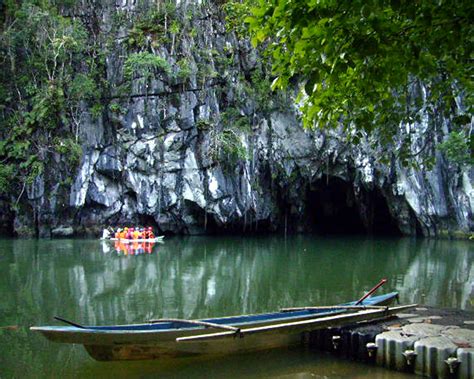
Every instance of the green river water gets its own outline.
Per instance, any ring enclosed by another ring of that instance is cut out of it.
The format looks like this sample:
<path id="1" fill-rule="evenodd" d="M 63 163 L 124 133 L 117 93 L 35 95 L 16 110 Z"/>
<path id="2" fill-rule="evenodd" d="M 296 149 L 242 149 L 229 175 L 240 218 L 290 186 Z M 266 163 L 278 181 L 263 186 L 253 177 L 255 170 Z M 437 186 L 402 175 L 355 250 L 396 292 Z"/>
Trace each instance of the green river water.
<path id="1" fill-rule="evenodd" d="M 0 378 L 274 378 L 408 378 L 413 377 L 358 363 L 345 361 L 301 347 L 224 357 L 186 358 L 161 361 L 125 362 L 96 362 L 90 358 L 82 347 L 51 343 L 41 336 L 29 331 L 28 326 L 58 324 L 52 317 L 56 315 L 85 324 L 107 324 L 138 323 L 154 318 L 198 318 L 273 311 L 282 307 L 337 304 L 358 298 L 382 278 L 389 280 L 380 293 L 398 290 L 402 303 L 416 302 L 434 306 L 474 310 L 474 243 L 467 241 L 346 237 L 323 238 L 312 236 L 294 236 L 286 239 L 279 237 L 212 237 L 168 238 L 163 245 L 155 244 L 151 250 L 126 250 L 109 242 L 89 240 L 0 240 Z"/>

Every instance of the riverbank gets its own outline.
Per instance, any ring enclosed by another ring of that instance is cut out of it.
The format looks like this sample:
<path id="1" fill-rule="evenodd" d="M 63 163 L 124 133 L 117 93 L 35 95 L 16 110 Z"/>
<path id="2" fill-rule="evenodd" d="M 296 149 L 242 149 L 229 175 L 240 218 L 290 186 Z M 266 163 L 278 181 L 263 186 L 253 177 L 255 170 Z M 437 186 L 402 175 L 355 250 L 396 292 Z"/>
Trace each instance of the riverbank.
<path id="1" fill-rule="evenodd" d="M 351 327 L 335 328 L 312 332 L 308 337 L 310 346 L 318 350 L 328 351 L 338 356 L 374 364 L 398 371 L 429 377 L 465 379 L 474 378 L 474 312 L 455 309 L 442 309 L 426 306 L 419 306 L 409 313 L 401 314 L 391 319 L 378 322 L 360 324 Z"/>

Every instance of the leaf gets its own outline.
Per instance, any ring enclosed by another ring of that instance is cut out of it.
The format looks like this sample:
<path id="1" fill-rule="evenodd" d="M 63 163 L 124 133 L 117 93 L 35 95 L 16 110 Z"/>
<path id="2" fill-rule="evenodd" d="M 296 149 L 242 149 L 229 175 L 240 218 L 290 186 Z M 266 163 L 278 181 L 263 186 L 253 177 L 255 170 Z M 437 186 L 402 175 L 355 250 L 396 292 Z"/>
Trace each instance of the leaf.
<path id="1" fill-rule="evenodd" d="M 314 71 L 310 78 L 306 83 L 305 86 L 305 90 L 306 94 L 310 95 L 313 93 L 315 85 L 318 83 L 319 83 L 320 77 L 319 73 L 318 71 Z"/>
<path id="2" fill-rule="evenodd" d="M 281 88 L 281 81 L 280 77 L 277 77 L 272 81 L 271 86 L 271 90 L 273 91 L 278 88 Z"/>

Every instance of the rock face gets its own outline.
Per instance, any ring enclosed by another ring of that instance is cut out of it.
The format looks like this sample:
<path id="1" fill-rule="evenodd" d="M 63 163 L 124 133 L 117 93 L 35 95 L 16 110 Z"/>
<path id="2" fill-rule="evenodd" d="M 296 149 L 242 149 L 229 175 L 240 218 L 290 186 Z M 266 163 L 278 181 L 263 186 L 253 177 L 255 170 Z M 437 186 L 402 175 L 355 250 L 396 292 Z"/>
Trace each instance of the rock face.
<path id="1" fill-rule="evenodd" d="M 250 232 L 271 231 L 306 232 L 361 232 L 436 235 L 472 232 L 474 193 L 472 188 L 473 170 L 454 166 L 436 152 L 434 167 L 425 170 L 420 156 L 412 159 L 419 164 L 418 168 L 405 168 L 397 160 L 380 164 L 379 150 L 367 141 L 349 146 L 339 131 L 325 133 L 303 130 L 292 100 L 281 95 L 270 94 L 264 85 L 265 68 L 257 53 L 247 41 L 237 38 L 236 32 L 226 31 L 223 12 L 215 5 L 204 5 L 181 2 L 165 16 L 165 31 L 152 32 L 131 19 L 142 12 L 144 18 L 150 11 L 138 9 L 135 1 L 124 0 L 105 5 L 99 10 L 100 33 L 113 37 L 106 58 L 106 79 L 111 89 L 110 103 L 101 118 L 84 117 L 81 132 L 84 154 L 66 200 L 39 180 L 28 193 L 32 207 L 23 207 L 15 213 L 14 229 L 19 233 L 26 227 L 36 228 L 42 236 L 50 236 L 52 228 L 72 226 L 75 234 L 96 233 L 105 225 L 148 224 L 165 233 L 195 234 L 228 231 Z M 414 129 L 413 153 L 424 147 L 432 148 L 432 135 L 423 135 L 427 128 L 436 125 L 436 139 L 442 140 L 450 128 L 450 119 L 430 117 L 423 112 L 422 122 L 404 127 L 400 134 Z M 166 64 L 146 75 L 136 70 L 128 80 L 124 74 L 126 57 L 139 52 L 147 52 L 163 59 Z M 59 211 L 54 205 L 65 201 L 67 211 Z M 40 214 L 31 221 L 31 208 Z"/>

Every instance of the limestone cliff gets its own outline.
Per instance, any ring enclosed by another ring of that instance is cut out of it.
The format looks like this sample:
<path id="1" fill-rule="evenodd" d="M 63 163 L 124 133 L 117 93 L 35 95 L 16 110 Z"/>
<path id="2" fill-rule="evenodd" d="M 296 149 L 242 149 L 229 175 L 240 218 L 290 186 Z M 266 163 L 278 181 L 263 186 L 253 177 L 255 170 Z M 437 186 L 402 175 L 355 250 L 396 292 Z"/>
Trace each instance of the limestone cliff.
<path id="1" fill-rule="evenodd" d="M 339 131 L 322 132 L 303 130 L 291 96 L 272 94 L 265 88 L 266 68 L 256 51 L 233 31 L 226 30 L 222 8 L 214 3 L 195 4 L 180 1 L 173 9 L 129 0 L 103 3 L 90 18 L 104 42 L 106 69 L 104 76 L 111 90 L 105 110 L 100 118 L 85 117 L 81 127 L 84 155 L 66 197 L 57 191 L 57 187 L 45 188 L 45 178 L 40 176 L 27 193 L 32 207 L 24 207 L 12 213 L 15 231 L 21 234 L 36 227 L 40 236 L 58 235 L 71 226 L 74 234 L 98 233 L 104 225 L 151 224 L 162 233 L 267 232 L 365 232 L 431 236 L 462 233 L 467 235 L 473 231 L 473 209 L 472 168 L 452 165 L 433 147 L 435 139 L 441 141 L 450 129 L 450 121 L 421 109 L 422 121 L 404 127 L 399 133 L 413 133 L 413 153 L 421 149 L 435 155 L 433 167 L 425 167 L 421 156 L 415 156 L 416 168 L 405 167 L 395 159 L 382 163 L 379 149 L 368 140 L 350 146 Z M 137 70 L 126 73 L 127 57 L 140 52 L 160 57 L 161 66 L 144 73 Z M 158 20 L 144 17 L 152 11 L 162 16 L 160 28 L 145 23 Z M 34 226 L 31 209 L 39 214 Z M 453 113 L 463 110 L 460 102 Z M 436 129 L 436 135 L 424 132 Z"/>

